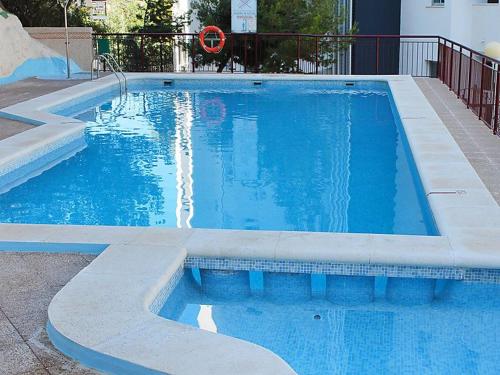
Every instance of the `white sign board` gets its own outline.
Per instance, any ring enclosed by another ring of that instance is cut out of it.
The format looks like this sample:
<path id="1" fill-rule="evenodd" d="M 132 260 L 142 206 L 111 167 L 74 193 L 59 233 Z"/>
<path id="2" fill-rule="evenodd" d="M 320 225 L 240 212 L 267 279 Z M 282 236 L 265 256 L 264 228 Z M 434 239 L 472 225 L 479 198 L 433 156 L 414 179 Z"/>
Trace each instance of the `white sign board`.
<path id="1" fill-rule="evenodd" d="M 231 12 L 232 16 L 231 25 L 231 31 L 234 33 L 253 33 L 257 32 L 257 0 L 231 0 Z"/>
<path id="2" fill-rule="evenodd" d="M 107 5 L 106 1 L 92 1 L 91 3 L 91 7 L 90 11 L 91 19 L 96 20 L 103 20 L 107 19 Z"/>

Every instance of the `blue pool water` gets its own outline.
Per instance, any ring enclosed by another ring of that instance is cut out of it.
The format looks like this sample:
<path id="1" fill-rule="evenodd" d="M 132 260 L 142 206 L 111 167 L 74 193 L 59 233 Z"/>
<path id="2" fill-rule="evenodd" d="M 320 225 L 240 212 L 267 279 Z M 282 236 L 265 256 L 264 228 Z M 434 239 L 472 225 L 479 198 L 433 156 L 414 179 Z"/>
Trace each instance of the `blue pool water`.
<path id="1" fill-rule="evenodd" d="M 165 87 L 163 81 L 146 81 L 133 85 L 127 96 L 121 99 L 109 94 L 54 110 L 60 114 L 87 121 L 86 140 L 88 147 L 70 159 L 0 196 L 0 222 L 103 225 L 152 226 L 309 231 L 415 234 L 436 234 L 436 229 L 420 184 L 387 84 L 380 82 L 356 82 L 354 86 L 346 86 L 344 82 L 289 82 L 265 81 L 257 87 L 252 81 L 176 81 Z"/>
<path id="2" fill-rule="evenodd" d="M 500 373 L 500 348 L 498 344 L 500 333 L 500 285 L 472 283 L 457 281 L 355 277 L 340 277 L 311 275 L 207 271 L 196 271 L 187 270 L 160 313 L 163 317 L 207 330 L 243 339 L 268 348 L 283 358 L 301 375 L 368 374 L 401 374 L 416 375 L 479 374 L 484 375 Z"/>

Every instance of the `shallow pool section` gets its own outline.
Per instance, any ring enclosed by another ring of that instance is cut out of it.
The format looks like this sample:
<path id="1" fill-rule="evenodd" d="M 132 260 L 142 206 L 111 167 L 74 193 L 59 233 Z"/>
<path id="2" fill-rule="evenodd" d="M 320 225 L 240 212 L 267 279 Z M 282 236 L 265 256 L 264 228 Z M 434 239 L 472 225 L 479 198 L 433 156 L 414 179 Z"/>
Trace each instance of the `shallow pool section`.
<path id="1" fill-rule="evenodd" d="M 500 332 L 500 285 L 447 280 L 336 276 L 300 274 L 187 269 L 161 311 L 160 316 L 206 330 L 235 337 L 255 343 L 271 350 L 283 358 L 301 375 L 347 374 L 500 374 L 500 349 L 496 343 Z"/>
<path id="2" fill-rule="evenodd" d="M 151 80 L 132 83 L 130 92 L 121 99 L 110 94 L 97 98 L 85 98 L 79 103 L 55 109 L 57 113 L 83 120 L 88 124 L 86 132 L 87 148 L 70 159 L 0 196 L 0 222 L 20 223 L 188 227 L 198 228 L 275 230 L 433 235 L 437 233 L 388 85 L 384 82 L 207 80 Z"/>

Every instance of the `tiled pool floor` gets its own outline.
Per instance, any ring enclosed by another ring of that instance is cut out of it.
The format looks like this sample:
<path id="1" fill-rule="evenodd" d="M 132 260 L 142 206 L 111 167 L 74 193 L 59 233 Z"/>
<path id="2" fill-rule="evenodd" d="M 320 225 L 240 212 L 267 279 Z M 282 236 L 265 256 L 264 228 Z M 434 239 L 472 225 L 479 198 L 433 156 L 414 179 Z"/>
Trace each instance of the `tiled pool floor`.
<path id="1" fill-rule="evenodd" d="M 85 368 L 74 361 L 64 356 L 53 347 L 47 336 L 45 328 L 47 320 L 47 308 L 52 298 L 72 277 L 93 260 L 94 256 L 74 254 L 13 253 L 0 253 L 0 374 L 11 375 L 54 375 L 65 374 L 88 375 L 97 373 Z"/>

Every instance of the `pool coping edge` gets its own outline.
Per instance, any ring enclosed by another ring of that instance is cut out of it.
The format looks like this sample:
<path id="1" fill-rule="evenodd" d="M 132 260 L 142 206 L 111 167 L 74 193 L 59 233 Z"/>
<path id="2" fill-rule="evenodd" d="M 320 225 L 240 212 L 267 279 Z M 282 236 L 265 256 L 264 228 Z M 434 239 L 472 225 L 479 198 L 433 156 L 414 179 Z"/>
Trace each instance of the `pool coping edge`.
<path id="1" fill-rule="evenodd" d="M 249 74 L 243 75 L 184 74 L 174 73 L 127 73 L 128 80 L 169 79 L 212 80 L 281 80 L 308 81 L 312 80 L 327 81 L 382 81 L 388 83 L 403 126 L 428 200 L 441 235 L 447 241 L 441 241 L 442 249 L 436 257 L 421 255 L 420 259 L 410 252 L 393 248 L 389 249 L 386 254 L 381 250 L 377 262 L 392 264 L 396 261 L 406 264 L 427 262 L 429 266 L 443 266 L 500 268 L 500 229 L 494 225 L 500 221 L 500 208 L 483 183 L 411 76 L 321 76 Z M 80 97 L 106 89 L 119 87 L 113 75 L 87 82 L 2 109 L 4 113 L 46 123 L 0 142 L 0 172 L 6 163 L 4 156 L 13 166 L 19 158 L 26 160 L 26 156 L 17 145 L 27 142 L 32 149 L 41 150 L 51 144 L 62 138 L 67 130 L 71 136 L 82 136 L 85 125 L 80 121 L 51 114 L 46 110 Z M 23 237 L 32 238 L 36 234 L 30 235 L 31 226 L 19 226 L 19 237 L 10 241 L 23 241 Z M 358 254 L 349 259 L 348 255 L 339 260 L 356 263 L 360 260 Z M 412 236 L 415 240 L 414 248 L 427 246 L 417 236 Z M 76 232 L 72 240 L 67 242 L 80 242 Z M 303 253 L 308 258 L 317 254 Z M 63 226 L 67 230 L 71 230 L 72 226 Z M 325 235 L 315 233 L 310 237 Z M 47 128 L 51 136 L 46 137 Z M 0 231 L 0 241 L 4 240 Z M 443 253 L 447 259 L 443 262 Z"/>

